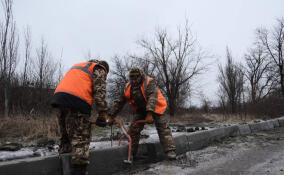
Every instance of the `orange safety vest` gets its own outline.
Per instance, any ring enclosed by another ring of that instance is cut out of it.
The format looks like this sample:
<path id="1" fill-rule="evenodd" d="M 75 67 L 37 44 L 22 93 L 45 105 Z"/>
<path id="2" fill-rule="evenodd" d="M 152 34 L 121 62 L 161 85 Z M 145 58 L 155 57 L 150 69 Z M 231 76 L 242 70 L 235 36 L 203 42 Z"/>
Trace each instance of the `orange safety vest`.
<path id="1" fill-rule="evenodd" d="M 154 112 L 161 115 L 164 113 L 167 107 L 167 104 L 165 99 L 160 90 L 160 89 L 157 88 L 158 94 L 157 101 L 156 105 L 155 110 Z M 126 98 L 131 105 L 133 110 L 136 111 L 137 107 L 137 106 L 134 105 L 134 100 L 130 98 L 131 83 L 127 83 L 125 87 L 124 94 Z M 141 91 L 142 93 L 147 104 L 147 100 L 145 91 L 149 83 L 152 79 L 151 77 L 147 77 L 143 83 L 142 82 Z"/>
<path id="2" fill-rule="evenodd" d="M 60 92 L 64 92 L 75 96 L 85 101 L 89 104 L 92 105 L 93 101 L 93 71 L 94 67 L 99 63 L 87 62 L 84 62 L 73 65 L 71 69 L 67 72 L 58 85 L 54 93 Z M 107 73 L 106 69 L 105 72 Z"/>

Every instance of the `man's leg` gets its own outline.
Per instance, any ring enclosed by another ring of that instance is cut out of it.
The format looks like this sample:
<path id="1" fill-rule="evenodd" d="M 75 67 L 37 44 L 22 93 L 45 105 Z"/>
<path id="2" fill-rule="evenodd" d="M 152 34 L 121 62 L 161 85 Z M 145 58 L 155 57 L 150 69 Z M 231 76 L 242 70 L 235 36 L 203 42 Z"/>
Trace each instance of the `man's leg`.
<path id="1" fill-rule="evenodd" d="M 176 147 L 175 147 L 171 131 L 168 125 L 165 117 L 164 116 L 154 115 L 154 119 L 156 128 L 159 136 L 160 142 L 162 144 L 163 148 L 169 159 L 175 159 L 176 157 L 176 152 L 175 154 Z"/>
<path id="2" fill-rule="evenodd" d="M 72 151 L 71 144 L 66 128 L 66 118 L 68 114 L 69 112 L 70 114 L 70 110 L 69 110 L 65 108 L 56 108 L 56 113 L 60 130 L 61 135 L 59 148 L 58 150 L 59 154 L 66 153 L 68 153 Z"/>
<path id="3" fill-rule="evenodd" d="M 140 138 L 140 134 L 144 127 L 144 125 L 145 124 L 141 123 L 132 128 L 133 124 L 137 121 L 139 120 L 143 120 L 144 119 L 142 115 L 138 114 L 136 114 L 134 118 L 134 122 L 130 125 L 131 130 L 129 134 L 132 140 L 132 153 L 134 160 L 136 155 L 137 155 L 139 143 Z"/>
<path id="4" fill-rule="evenodd" d="M 73 170 L 76 172 L 86 172 L 86 168 L 89 163 L 89 148 L 91 137 L 91 132 L 90 115 L 88 114 L 84 114 L 77 112 L 71 112 L 71 115 L 67 118 L 68 122 L 67 128 L 69 135 L 70 133 L 72 149 L 71 158 L 71 162 L 73 166 Z"/>

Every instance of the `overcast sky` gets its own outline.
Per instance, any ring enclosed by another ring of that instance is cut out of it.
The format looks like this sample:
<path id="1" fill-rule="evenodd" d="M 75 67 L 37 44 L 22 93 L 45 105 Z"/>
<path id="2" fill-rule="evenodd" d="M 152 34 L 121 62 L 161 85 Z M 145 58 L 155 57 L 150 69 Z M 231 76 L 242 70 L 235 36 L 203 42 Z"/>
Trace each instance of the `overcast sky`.
<path id="1" fill-rule="evenodd" d="M 258 27 L 262 26 L 270 28 L 275 24 L 275 18 L 284 17 L 284 0 L 172 0 L 100 0 L 102 1 L 89 0 L 14 0 L 14 16 L 18 27 L 21 33 L 26 25 L 30 26 L 32 33 L 33 46 L 38 47 L 41 36 L 47 41 L 48 46 L 54 57 L 59 58 L 63 48 L 63 59 L 66 69 L 78 62 L 84 60 L 84 56 L 89 51 L 95 56 L 99 56 L 109 61 L 115 54 L 122 55 L 129 53 L 134 53 L 138 48 L 135 42 L 142 37 L 151 37 L 157 27 L 166 28 L 172 33 L 174 37 L 177 26 L 184 25 L 185 19 L 188 19 L 193 32 L 201 46 L 212 54 L 216 55 L 221 62 L 224 58 L 226 46 L 229 46 L 235 59 L 240 59 L 244 53 L 254 40 L 254 30 Z M 216 71 L 206 75 L 207 78 L 203 78 L 205 87 L 204 90 L 209 97 L 213 97 L 217 88 L 216 81 Z"/>

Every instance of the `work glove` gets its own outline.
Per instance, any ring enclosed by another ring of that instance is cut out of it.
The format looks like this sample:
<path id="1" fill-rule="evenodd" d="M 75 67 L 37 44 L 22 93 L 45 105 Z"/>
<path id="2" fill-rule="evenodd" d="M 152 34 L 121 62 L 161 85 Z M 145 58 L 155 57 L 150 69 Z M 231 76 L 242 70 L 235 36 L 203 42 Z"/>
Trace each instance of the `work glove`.
<path id="1" fill-rule="evenodd" d="M 106 112 L 100 112 L 98 118 L 96 120 L 96 125 L 100 127 L 105 127 L 107 124 L 106 119 L 107 117 Z"/>
<path id="2" fill-rule="evenodd" d="M 145 119 L 146 121 L 146 123 L 151 124 L 153 123 L 153 119 L 152 112 L 148 112 Z"/>
<path id="3" fill-rule="evenodd" d="M 113 117 L 108 117 L 107 120 L 107 124 L 112 125 L 114 124 L 115 120 L 115 118 Z"/>

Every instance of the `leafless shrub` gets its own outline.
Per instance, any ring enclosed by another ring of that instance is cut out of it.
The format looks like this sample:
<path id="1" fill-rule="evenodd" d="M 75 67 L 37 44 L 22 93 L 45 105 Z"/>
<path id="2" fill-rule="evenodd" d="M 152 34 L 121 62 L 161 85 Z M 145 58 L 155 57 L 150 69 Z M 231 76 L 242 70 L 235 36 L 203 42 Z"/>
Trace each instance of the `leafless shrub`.
<path id="1" fill-rule="evenodd" d="M 232 56 L 228 48 L 227 49 L 227 62 L 225 66 L 219 65 L 219 73 L 218 77 L 219 87 L 219 100 L 221 105 L 225 108 L 229 107 L 229 112 L 232 113 L 236 113 L 237 111 L 237 107 L 241 104 L 242 100 L 242 95 L 244 92 L 244 74 L 242 70 L 242 66 L 239 64 L 234 63 L 233 60 Z"/>
<path id="2" fill-rule="evenodd" d="M 284 43 L 284 17 L 277 19 L 277 23 L 272 30 L 268 30 L 265 28 L 259 28 L 257 31 L 257 35 L 260 42 L 264 46 L 265 50 L 265 51 L 269 56 L 270 60 L 274 63 L 275 70 L 277 67 L 277 71 L 276 77 L 278 80 L 281 90 L 283 98 L 284 96 L 284 59 L 283 55 Z"/>

